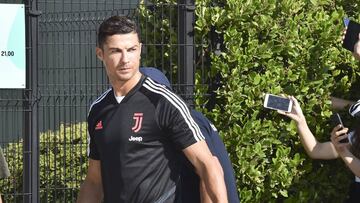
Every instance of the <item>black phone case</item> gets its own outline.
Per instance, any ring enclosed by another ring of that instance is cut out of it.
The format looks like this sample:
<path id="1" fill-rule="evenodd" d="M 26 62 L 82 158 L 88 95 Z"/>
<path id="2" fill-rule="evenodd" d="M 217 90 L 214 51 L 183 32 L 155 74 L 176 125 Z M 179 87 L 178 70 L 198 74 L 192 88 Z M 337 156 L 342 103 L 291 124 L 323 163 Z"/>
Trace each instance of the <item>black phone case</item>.
<path id="1" fill-rule="evenodd" d="M 356 22 L 350 20 L 348 25 L 344 40 L 342 46 L 346 49 L 352 52 L 354 51 L 354 46 L 359 39 L 360 28 L 360 24 Z"/>
<path id="2" fill-rule="evenodd" d="M 341 120 L 340 122 L 341 117 L 340 119 L 340 115 L 339 115 L 336 113 L 332 115 L 331 118 L 331 123 L 334 128 L 336 126 L 340 124 L 344 125 L 343 124 Z M 341 143 L 347 143 L 349 142 L 348 138 L 345 138 L 339 141 Z M 344 127 L 343 125 L 341 129 Z"/>
<path id="3" fill-rule="evenodd" d="M 341 121 L 340 121 L 337 113 L 335 113 L 331 116 L 330 120 L 331 118 L 331 125 L 334 127 L 340 124 L 342 124 Z"/>

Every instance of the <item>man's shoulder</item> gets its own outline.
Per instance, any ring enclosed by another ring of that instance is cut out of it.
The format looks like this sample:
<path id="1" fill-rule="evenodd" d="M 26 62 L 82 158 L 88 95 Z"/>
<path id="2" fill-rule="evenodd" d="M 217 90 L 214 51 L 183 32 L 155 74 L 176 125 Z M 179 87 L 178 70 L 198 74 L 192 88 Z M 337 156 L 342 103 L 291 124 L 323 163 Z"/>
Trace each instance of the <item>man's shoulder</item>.
<path id="1" fill-rule="evenodd" d="M 146 76 L 142 84 L 143 87 L 147 90 L 155 94 L 161 94 L 159 95 L 170 94 L 170 93 L 175 94 L 172 91 L 168 89 L 165 85 L 161 84 L 156 81 L 152 80 L 151 78 Z"/>
<path id="2" fill-rule="evenodd" d="M 111 101 L 112 88 L 109 88 L 109 89 L 103 92 L 98 98 L 93 101 L 89 108 L 87 118 L 88 116 L 88 121 L 93 120 L 101 114 L 101 112 L 106 111 L 108 111 L 105 109 L 107 109 L 113 106 L 114 105 L 108 106 L 110 105 L 107 105 L 111 103 L 110 99 Z M 113 99 L 115 99 L 114 97 Z"/>
<path id="3" fill-rule="evenodd" d="M 158 102 L 171 104 L 175 106 L 182 105 L 184 105 L 184 103 L 180 97 L 175 93 L 164 85 L 157 82 L 148 77 L 147 76 L 142 85 L 143 87 L 142 91 L 146 91 L 146 96 L 153 102 L 158 103 Z"/>
<path id="4" fill-rule="evenodd" d="M 91 103 L 89 110 L 89 115 L 90 113 L 95 107 L 100 105 L 101 103 L 105 102 L 110 92 L 112 92 L 112 88 L 110 88 L 105 91 Z"/>

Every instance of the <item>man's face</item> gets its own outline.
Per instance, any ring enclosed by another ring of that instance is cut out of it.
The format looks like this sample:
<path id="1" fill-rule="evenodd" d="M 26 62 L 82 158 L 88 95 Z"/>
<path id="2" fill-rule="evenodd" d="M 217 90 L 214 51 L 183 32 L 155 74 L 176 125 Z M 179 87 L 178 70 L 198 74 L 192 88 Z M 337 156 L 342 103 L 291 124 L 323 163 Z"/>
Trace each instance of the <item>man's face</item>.
<path id="1" fill-rule="evenodd" d="M 96 47 L 96 53 L 99 59 L 103 62 L 108 76 L 111 83 L 118 82 L 123 83 L 133 79 L 135 74 L 139 72 L 139 68 L 141 51 L 141 44 L 136 33 L 131 33 L 127 34 L 117 34 L 110 36 L 108 36 L 102 48 Z"/>

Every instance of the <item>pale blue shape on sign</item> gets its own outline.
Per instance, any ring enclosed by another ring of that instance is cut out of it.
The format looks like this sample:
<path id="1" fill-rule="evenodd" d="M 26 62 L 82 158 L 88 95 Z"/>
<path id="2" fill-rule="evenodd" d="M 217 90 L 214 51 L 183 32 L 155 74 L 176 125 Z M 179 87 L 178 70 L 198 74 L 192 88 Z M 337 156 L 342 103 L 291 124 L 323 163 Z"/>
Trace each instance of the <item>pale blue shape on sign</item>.
<path id="1" fill-rule="evenodd" d="M 25 18 L 24 13 L 24 9 L 18 9 L 11 28 L 10 30 L 7 47 L 9 51 L 14 51 L 15 55 L 16 56 L 10 57 L 9 57 L 11 61 L 15 66 L 17 68 L 21 70 L 25 70 L 25 23 L 24 25 Z"/>

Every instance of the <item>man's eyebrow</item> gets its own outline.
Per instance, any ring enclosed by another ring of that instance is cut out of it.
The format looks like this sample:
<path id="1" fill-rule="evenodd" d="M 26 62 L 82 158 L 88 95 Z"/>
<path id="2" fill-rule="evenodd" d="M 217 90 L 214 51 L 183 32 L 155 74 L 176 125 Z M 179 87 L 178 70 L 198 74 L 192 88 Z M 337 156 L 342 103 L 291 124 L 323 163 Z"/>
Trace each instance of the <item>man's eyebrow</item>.
<path id="1" fill-rule="evenodd" d="M 107 49 L 112 50 L 122 50 L 120 48 L 114 47 L 110 47 Z"/>
<path id="2" fill-rule="evenodd" d="M 116 47 L 110 47 L 107 49 L 112 50 L 122 50 L 120 48 Z M 138 48 L 139 46 L 140 45 L 136 45 L 132 46 L 128 48 L 125 49 L 127 49 Z"/>
<path id="3" fill-rule="evenodd" d="M 128 48 L 129 49 L 134 48 L 138 48 L 139 46 L 140 45 L 135 45 Z"/>

